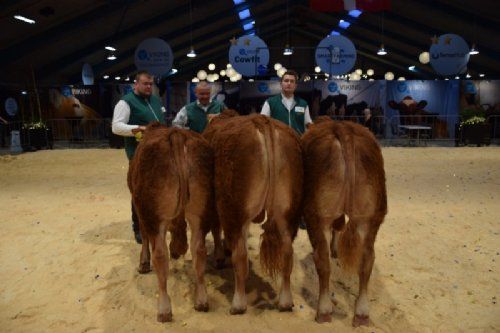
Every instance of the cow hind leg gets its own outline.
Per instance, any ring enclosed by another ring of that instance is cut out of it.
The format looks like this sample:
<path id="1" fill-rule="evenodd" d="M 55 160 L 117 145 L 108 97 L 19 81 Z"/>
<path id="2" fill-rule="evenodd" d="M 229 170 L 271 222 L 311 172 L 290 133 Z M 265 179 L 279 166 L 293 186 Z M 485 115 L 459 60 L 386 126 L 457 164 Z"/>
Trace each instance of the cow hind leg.
<path id="1" fill-rule="evenodd" d="M 213 236 L 214 242 L 214 249 L 215 267 L 218 269 L 223 269 L 225 265 L 225 254 L 224 247 L 221 235 L 221 230 L 220 223 L 217 217 L 215 217 L 212 221 L 211 228 L 211 232 Z"/>
<path id="2" fill-rule="evenodd" d="M 246 312 L 247 302 L 245 286 L 248 275 L 249 266 L 247 254 L 246 233 L 242 230 L 233 243 L 232 253 L 231 257 L 234 270 L 235 282 L 235 291 L 230 312 L 232 314 L 242 314 Z"/>
<path id="3" fill-rule="evenodd" d="M 158 309 L 157 320 L 160 322 L 167 322 L 172 321 L 172 314 L 170 298 L 167 292 L 168 262 L 168 250 L 165 239 L 165 230 L 161 227 L 159 233 L 152 239 L 153 257 L 153 264 L 157 275 L 159 290 Z"/>
<path id="4" fill-rule="evenodd" d="M 369 318 L 369 304 L 367 290 L 375 258 L 374 247 L 375 238 L 377 230 L 369 230 L 369 225 L 368 223 L 357 228 L 362 240 L 362 254 L 358 269 L 359 285 L 359 292 L 355 307 L 355 311 L 352 324 L 355 327 L 364 325 L 368 326 L 370 321 Z"/>
<path id="5" fill-rule="evenodd" d="M 329 288 L 330 268 L 329 245 L 331 241 L 332 232 L 330 224 L 324 223 L 317 217 L 311 217 L 307 223 L 309 235 L 313 249 L 313 256 L 319 280 L 319 295 L 316 318 L 315 318 L 318 323 L 331 322 L 333 309 L 332 302 L 330 298 Z"/>
<path id="6" fill-rule="evenodd" d="M 205 242 L 205 236 L 206 236 L 200 227 L 201 220 L 197 218 L 198 219 L 190 219 L 191 236 L 190 247 L 193 260 L 193 266 L 195 273 L 196 279 L 195 302 L 194 307 L 196 311 L 208 312 L 208 300 L 204 277 L 207 252 Z"/>
<path id="7" fill-rule="evenodd" d="M 151 272 L 150 261 L 149 239 L 147 235 L 143 230 L 145 228 L 140 228 L 140 230 L 142 241 L 142 246 L 140 256 L 140 261 L 138 269 L 137 269 L 140 274 L 145 274 Z"/>

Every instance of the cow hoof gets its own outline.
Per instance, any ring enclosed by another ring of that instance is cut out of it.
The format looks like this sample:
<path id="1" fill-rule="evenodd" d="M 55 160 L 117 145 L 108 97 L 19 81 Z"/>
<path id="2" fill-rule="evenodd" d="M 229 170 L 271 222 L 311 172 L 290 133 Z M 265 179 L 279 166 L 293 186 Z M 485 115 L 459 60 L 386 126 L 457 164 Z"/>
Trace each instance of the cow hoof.
<path id="1" fill-rule="evenodd" d="M 285 305 L 278 305 L 278 308 L 280 312 L 292 312 L 293 310 L 293 304 L 287 304 Z"/>
<path id="2" fill-rule="evenodd" d="M 146 274 L 150 272 L 151 272 L 151 270 L 150 263 L 148 262 L 146 263 L 141 263 L 138 268 L 137 271 L 141 274 Z"/>
<path id="3" fill-rule="evenodd" d="M 157 317 L 157 321 L 160 322 L 171 322 L 172 320 L 172 312 L 164 314 L 158 313 Z"/>
<path id="4" fill-rule="evenodd" d="M 328 323 L 332 321 L 332 315 L 328 313 L 324 314 L 317 314 L 315 320 L 319 323 Z"/>
<path id="5" fill-rule="evenodd" d="M 355 314 L 353 319 L 352 326 L 354 327 L 365 326 L 369 326 L 369 316 L 367 315 L 359 315 Z"/>
<path id="6" fill-rule="evenodd" d="M 237 315 L 244 314 L 246 312 L 246 308 L 231 308 L 230 310 L 230 314 L 233 315 Z"/>
<path id="7" fill-rule="evenodd" d="M 208 303 L 204 303 L 200 304 L 196 304 L 194 307 L 195 310 L 201 312 L 208 312 L 209 308 Z"/>
<path id="8" fill-rule="evenodd" d="M 217 259 L 215 264 L 215 268 L 218 269 L 224 269 L 225 265 L 225 260 L 223 259 Z"/>

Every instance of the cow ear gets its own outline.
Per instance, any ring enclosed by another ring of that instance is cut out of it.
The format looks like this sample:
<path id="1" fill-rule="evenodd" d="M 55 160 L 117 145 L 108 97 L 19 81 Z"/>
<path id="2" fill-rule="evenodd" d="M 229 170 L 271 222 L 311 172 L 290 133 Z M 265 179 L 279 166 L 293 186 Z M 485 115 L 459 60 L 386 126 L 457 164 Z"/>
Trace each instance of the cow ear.
<path id="1" fill-rule="evenodd" d="M 399 108 L 398 102 L 397 104 L 394 100 L 392 100 L 388 102 L 389 106 L 393 109 L 394 109 L 398 110 Z"/>
<path id="2" fill-rule="evenodd" d="M 417 105 L 418 110 L 419 109 L 423 109 L 427 104 L 427 101 L 423 100 L 421 100 Z"/>

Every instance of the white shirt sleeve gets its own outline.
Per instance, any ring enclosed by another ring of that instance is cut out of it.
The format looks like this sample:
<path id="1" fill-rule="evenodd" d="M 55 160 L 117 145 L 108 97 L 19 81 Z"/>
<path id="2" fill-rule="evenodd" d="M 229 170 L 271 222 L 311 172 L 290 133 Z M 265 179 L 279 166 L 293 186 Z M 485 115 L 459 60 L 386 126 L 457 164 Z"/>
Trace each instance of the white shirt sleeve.
<path id="1" fill-rule="evenodd" d="M 309 108 L 310 107 L 306 106 L 304 118 L 304 126 L 306 127 L 307 124 L 312 123 L 312 120 L 310 116 Z"/>
<path id="2" fill-rule="evenodd" d="M 127 102 L 120 100 L 116 105 L 114 109 L 112 124 L 112 132 L 117 135 L 124 136 L 133 136 L 135 135 L 131 132 L 133 128 L 134 129 L 139 127 L 139 125 L 129 125 L 128 123 L 130 116 L 130 108 Z"/>
<path id="3" fill-rule="evenodd" d="M 177 114 L 172 123 L 173 126 L 181 128 L 188 129 L 187 125 L 188 119 L 187 110 L 185 106 L 181 108 L 181 109 Z"/>
<path id="4" fill-rule="evenodd" d="M 260 114 L 268 116 L 271 116 L 271 112 L 270 107 L 267 101 L 265 101 L 262 107 Z"/>

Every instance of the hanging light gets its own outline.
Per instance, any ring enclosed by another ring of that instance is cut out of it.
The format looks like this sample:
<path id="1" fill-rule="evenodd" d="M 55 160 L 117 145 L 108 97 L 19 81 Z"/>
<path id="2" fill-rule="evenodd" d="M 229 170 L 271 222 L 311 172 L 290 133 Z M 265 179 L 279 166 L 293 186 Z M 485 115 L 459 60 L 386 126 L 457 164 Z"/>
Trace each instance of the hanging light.
<path id="1" fill-rule="evenodd" d="M 401 81 L 405 81 L 405 77 L 400 77 L 396 80 Z"/>
<path id="2" fill-rule="evenodd" d="M 107 57 L 107 59 L 112 61 L 117 59 L 117 58 L 114 53 L 110 53 Z"/>
<path id="3" fill-rule="evenodd" d="M 475 44 L 472 44 L 472 46 L 469 53 L 471 55 L 475 55 L 479 54 L 479 50 L 477 49 Z"/>
<path id="4" fill-rule="evenodd" d="M 321 72 L 321 68 L 318 66 L 317 65 L 314 69 L 314 70 L 316 73 L 320 73 Z"/>
<path id="5" fill-rule="evenodd" d="M 287 43 L 284 49 L 283 54 L 283 55 L 288 56 L 293 54 L 293 52 L 292 47 L 291 49 Z"/>
<path id="6" fill-rule="evenodd" d="M 194 83 L 200 82 L 200 80 L 196 77 L 195 77 L 190 81 Z"/>
<path id="7" fill-rule="evenodd" d="M 196 52 L 195 52 L 193 47 L 192 46 L 190 50 L 187 54 L 187 57 L 192 58 L 196 57 Z"/>
<path id="8" fill-rule="evenodd" d="M 190 22 L 190 41 L 191 47 L 190 51 L 186 54 L 187 57 L 192 58 L 196 57 L 196 52 L 195 52 L 193 47 L 192 28 L 193 21 L 192 16 L 192 1 L 190 0 L 189 3 Z"/>
<path id="9" fill-rule="evenodd" d="M 382 56 L 387 54 L 387 51 L 385 49 L 383 44 L 381 44 L 381 46 L 377 52 L 378 55 L 382 55 Z"/>

